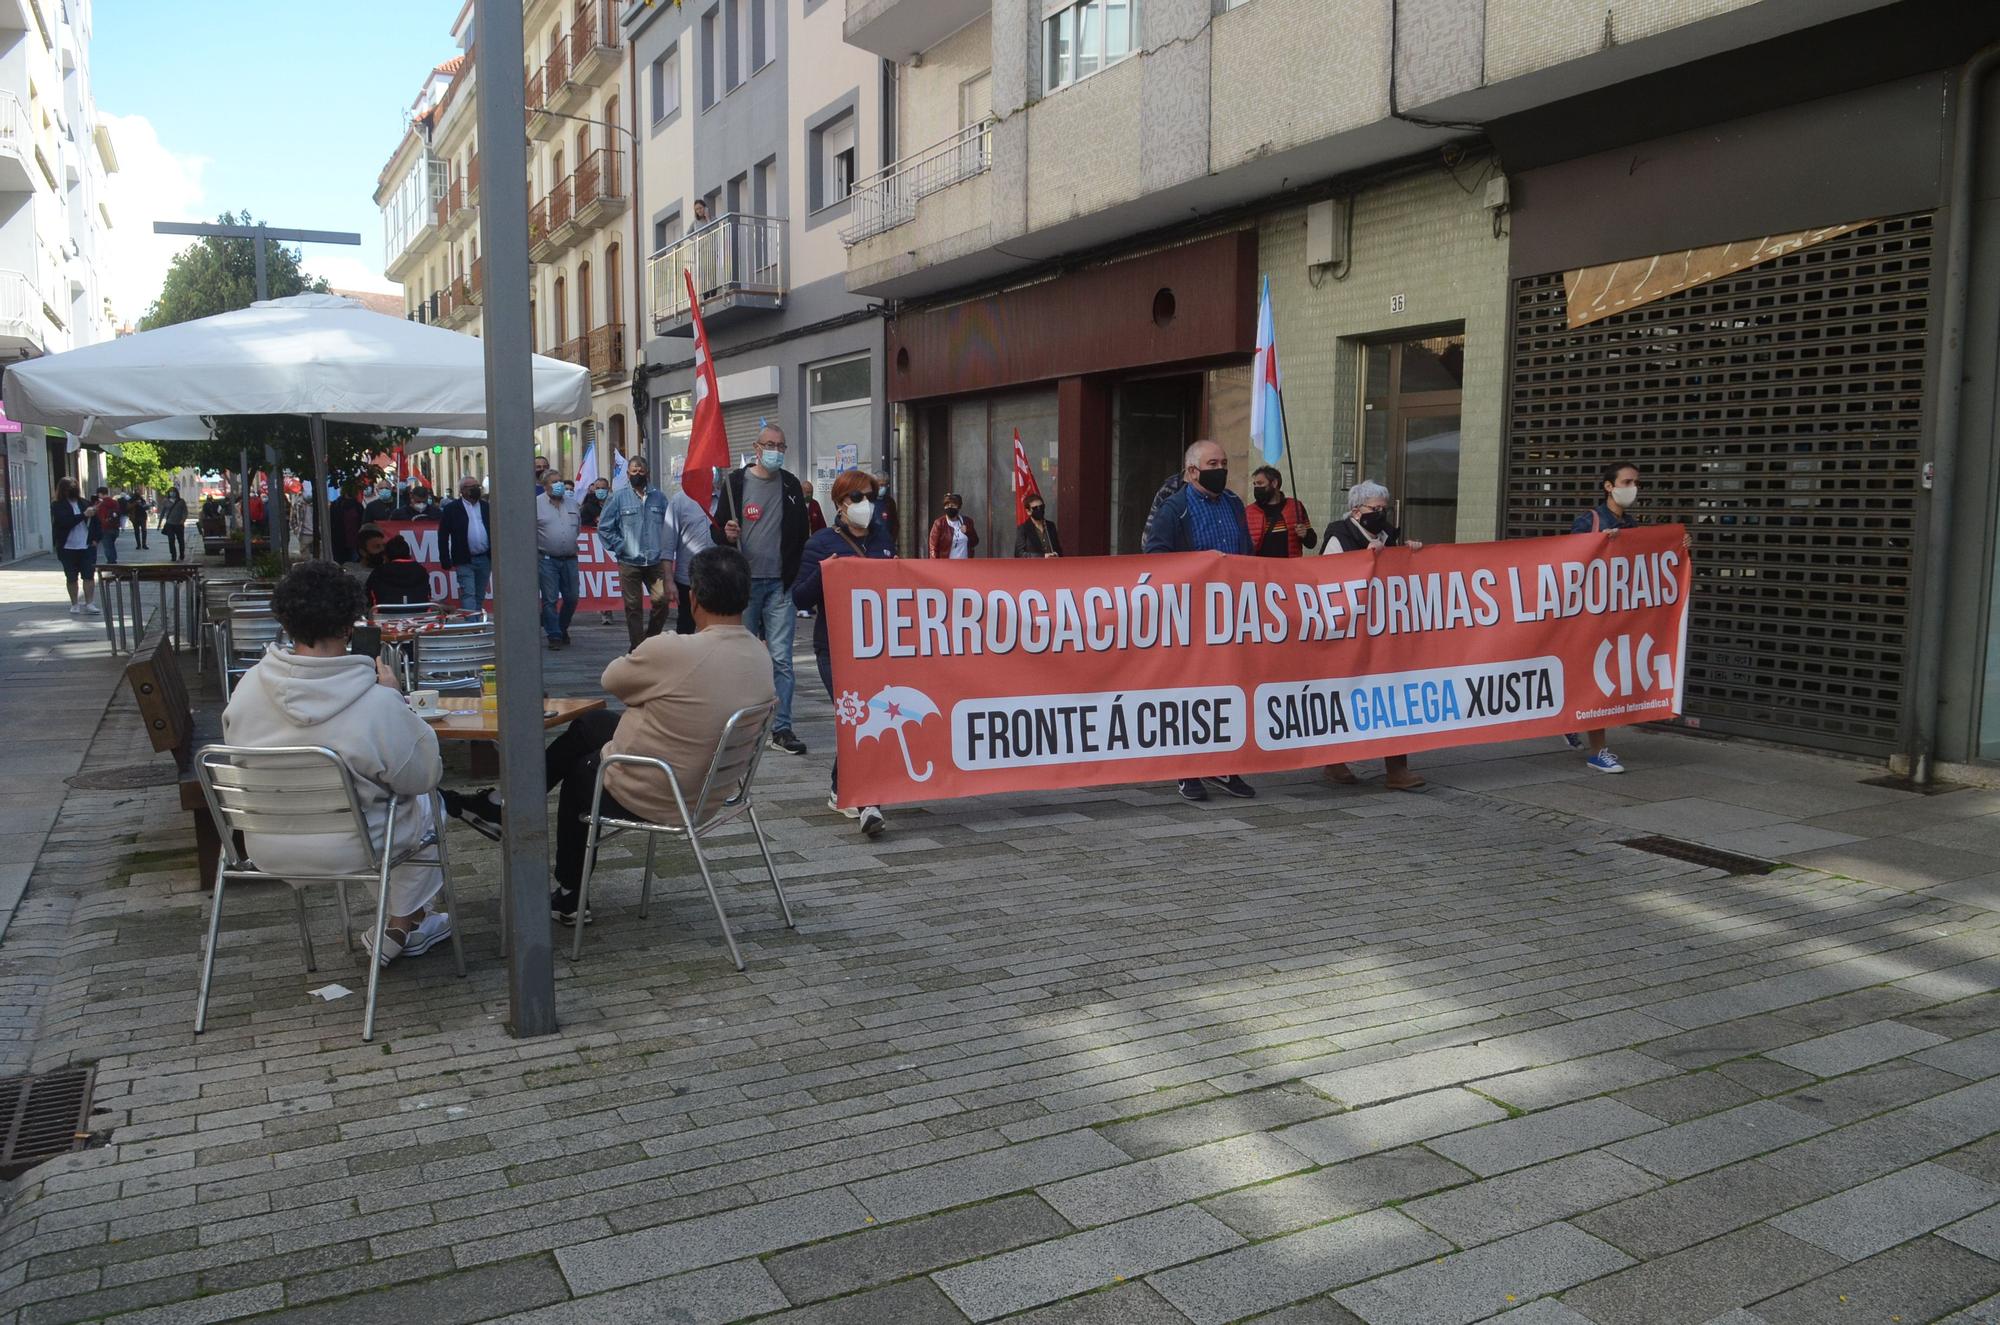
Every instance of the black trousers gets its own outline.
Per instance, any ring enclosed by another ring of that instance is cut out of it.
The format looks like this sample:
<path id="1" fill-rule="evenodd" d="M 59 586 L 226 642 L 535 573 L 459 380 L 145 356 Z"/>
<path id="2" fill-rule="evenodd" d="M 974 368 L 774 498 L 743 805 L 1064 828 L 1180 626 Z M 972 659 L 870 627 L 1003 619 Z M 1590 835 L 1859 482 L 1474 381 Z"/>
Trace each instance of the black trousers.
<path id="1" fill-rule="evenodd" d="M 545 773 L 548 790 L 558 792 L 556 844 L 554 872 L 558 885 L 575 890 L 581 880 L 589 830 L 583 819 L 589 812 L 602 749 L 615 733 L 619 715 L 601 711 L 587 714 L 568 725 L 564 732 L 545 748 Z M 635 817 L 606 790 L 600 810 L 609 817 Z"/>
<path id="2" fill-rule="evenodd" d="M 175 524 L 162 525 L 172 559 L 178 561 L 185 558 L 185 525 Z"/>
<path id="3" fill-rule="evenodd" d="M 692 596 L 690 588 L 687 584 L 677 583 L 678 599 L 679 605 L 676 612 L 675 630 L 678 635 L 692 635 L 697 633 L 692 611 Z"/>

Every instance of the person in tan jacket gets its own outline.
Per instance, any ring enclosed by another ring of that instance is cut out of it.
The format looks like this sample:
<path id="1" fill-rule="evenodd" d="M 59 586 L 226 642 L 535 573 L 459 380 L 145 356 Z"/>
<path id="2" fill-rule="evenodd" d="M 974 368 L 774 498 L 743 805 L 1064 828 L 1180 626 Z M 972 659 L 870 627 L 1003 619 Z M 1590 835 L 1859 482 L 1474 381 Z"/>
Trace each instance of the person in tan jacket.
<path id="1" fill-rule="evenodd" d="M 590 918 L 576 907 L 589 830 L 582 819 L 589 812 L 599 763 L 604 754 L 631 754 L 660 759 L 670 766 L 690 803 L 699 792 L 723 728 L 736 711 L 776 699 L 767 648 L 741 623 L 751 595 L 749 562 L 734 548 L 714 547 L 697 554 L 690 568 L 690 600 L 697 630 L 693 635 L 657 634 L 606 666 L 601 683 L 608 695 L 626 706 L 622 714 L 600 712 L 583 716 L 547 747 L 545 762 L 548 789 L 558 791 L 552 918 L 570 926 Z M 607 772 L 602 814 L 674 825 L 680 820 L 672 791 L 656 770 L 615 765 Z M 489 790 L 466 796 L 447 794 L 447 811 L 495 837 L 502 808 Z"/>

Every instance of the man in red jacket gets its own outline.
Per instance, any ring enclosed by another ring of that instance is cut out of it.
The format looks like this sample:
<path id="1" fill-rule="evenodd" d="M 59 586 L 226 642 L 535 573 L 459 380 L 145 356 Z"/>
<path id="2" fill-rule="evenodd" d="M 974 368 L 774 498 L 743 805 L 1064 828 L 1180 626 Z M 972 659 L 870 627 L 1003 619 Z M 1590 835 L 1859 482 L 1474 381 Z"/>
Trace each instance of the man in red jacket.
<path id="1" fill-rule="evenodd" d="M 1299 500 L 1284 495 L 1280 473 L 1275 467 L 1264 465 L 1252 471 L 1253 500 L 1245 510 L 1253 555 L 1262 557 L 1295 558 L 1316 545 L 1318 538 L 1306 509 Z"/>

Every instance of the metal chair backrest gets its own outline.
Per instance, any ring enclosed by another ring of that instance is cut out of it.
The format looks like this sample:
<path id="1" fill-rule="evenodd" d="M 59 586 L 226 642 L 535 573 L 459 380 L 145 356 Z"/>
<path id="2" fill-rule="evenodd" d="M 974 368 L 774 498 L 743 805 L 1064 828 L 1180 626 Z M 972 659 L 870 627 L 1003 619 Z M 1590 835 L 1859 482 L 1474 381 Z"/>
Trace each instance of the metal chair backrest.
<path id="1" fill-rule="evenodd" d="M 748 796 L 777 706 L 775 700 L 736 711 L 724 726 L 705 777 L 692 804 L 688 805 L 686 823 L 699 832 L 736 810 Z"/>
<path id="2" fill-rule="evenodd" d="M 225 619 L 228 630 L 229 651 L 235 657 L 261 656 L 266 645 L 277 642 L 283 638 L 282 628 L 270 609 L 268 601 L 242 601 L 247 596 L 235 595 L 230 600 Z"/>
<path id="3" fill-rule="evenodd" d="M 373 610 L 376 617 L 418 617 L 432 614 L 438 611 L 437 606 L 429 601 L 416 603 L 377 603 Z"/>
<path id="4" fill-rule="evenodd" d="M 270 837 L 328 835 L 352 832 L 366 849 L 371 869 L 380 866 L 379 847 L 372 836 L 351 773 L 339 755 L 330 748 L 314 746 L 259 748 L 210 745 L 196 753 L 196 772 L 232 869 L 249 863 L 235 845 L 234 832 Z"/>
<path id="5" fill-rule="evenodd" d="M 478 680 L 482 667 L 496 663 L 496 631 L 491 620 L 467 623 L 449 623 L 417 634 L 412 641 L 413 658 L 412 670 L 417 687 L 431 687 L 437 681 Z"/>

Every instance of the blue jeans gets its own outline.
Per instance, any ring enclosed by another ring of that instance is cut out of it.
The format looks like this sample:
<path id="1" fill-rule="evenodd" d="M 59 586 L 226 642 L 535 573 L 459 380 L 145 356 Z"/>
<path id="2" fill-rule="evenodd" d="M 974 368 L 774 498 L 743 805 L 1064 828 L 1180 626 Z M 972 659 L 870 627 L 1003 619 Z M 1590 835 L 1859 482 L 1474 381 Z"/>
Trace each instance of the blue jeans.
<path id="1" fill-rule="evenodd" d="M 107 564 L 118 565 L 117 548 L 118 536 L 116 530 L 112 532 L 100 535 L 99 543 L 101 551 L 102 560 Z"/>
<path id="2" fill-rule="evenodd" d="M 579 563 L 575 556 L 562 557 L 540 554 L 539 559 L 539 579 L 542 629 L 550 639 L 567 638 L 570 625 L 576 611 L 579 595 Z M 562 605 L 559 613 L 556 604 L 558 597 Z"/>
<path id="3" fill-rule="evenodd" d="M 473 554 L 469 561 L 453 568 L 461 608 L 465 611 L 483 611 L 491 577 L 491 554 Z"/>
<path id="4" fill-rule="evenodd" d="M 757 577 L 752 580 L 750 602 L 744 621 L 747 628 L 766 643 L 772 660 L 777 706 L 774 731 L 789 731 L 791 727 L 794 680 L 792 656 L 797 617 L 795 604 L 789 587 L 776 577 Z"/>

